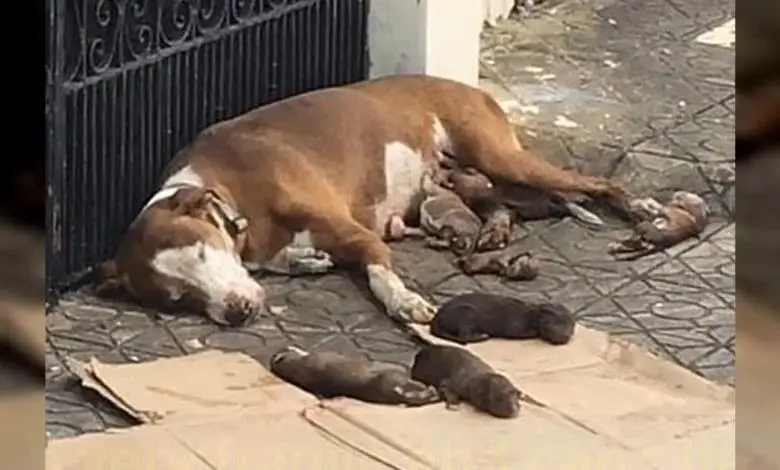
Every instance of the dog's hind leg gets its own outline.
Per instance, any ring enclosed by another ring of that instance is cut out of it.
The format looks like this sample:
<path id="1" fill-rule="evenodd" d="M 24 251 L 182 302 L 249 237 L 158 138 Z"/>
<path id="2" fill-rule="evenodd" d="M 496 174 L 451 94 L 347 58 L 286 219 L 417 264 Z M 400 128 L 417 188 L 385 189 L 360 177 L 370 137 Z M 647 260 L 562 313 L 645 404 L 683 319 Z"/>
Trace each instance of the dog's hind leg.
<path id="1" fill-rule="evenodd" d="M 487 97 L 475 111 L 479 114 L 478 125 L 469 125 L 465 122 L 456 122 L 447 128 L 447 132 L 456 131 L 450 136 L 455 142 L 459 160 L 464 160 L 492 178 L 509 183 L 521 184 L 556 194 L 571 192 L 582 193 L 594 198 L 602 199 L 625 211 L 631 195 L 618 184 L 605 178 L 585 175 L 560 168 L 533 152 L 523 149 L 507 116 L 494 100 Z"/>

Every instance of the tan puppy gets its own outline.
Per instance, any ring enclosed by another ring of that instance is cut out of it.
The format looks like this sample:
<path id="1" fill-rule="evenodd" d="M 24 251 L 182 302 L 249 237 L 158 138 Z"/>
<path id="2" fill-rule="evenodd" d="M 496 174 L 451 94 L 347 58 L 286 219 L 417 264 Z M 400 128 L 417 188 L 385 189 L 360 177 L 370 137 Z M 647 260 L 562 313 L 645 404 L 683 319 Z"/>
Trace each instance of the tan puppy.
<path id="1" fill-rule="evenodd" d="M 698 236 L 706 227 L 708 223 L 708 208 L 704 200 L 698 195 L 678 190 L 673 196 L 668 205 L 664 206 L 651 199 L 643 199 L 632 203 L 636 213 L 642 220 L 635 226 L 633 235 L 624 240 L 610 244 L 608 251 L 612 254 L 632 254 L 622 260 L 633 260 L 666 249 L 690 238 Z"/>
<path id="2" fill-rule="evenodd" d="M 549 191 L 581 192 L 624 207 L 630 196 L 620 186 L 607 180 L 560 169 L 521 146 L 505 113 L 486 92 L 454 81 L 426 76 L 402 75 L 310 92 L 271 104 L 206 128 L 173 158 L 163 173 L 160 190 L 151 197 L 129 228 L 113 260 L 105 263 L 99 291 L 123 290 L 139 302 L 162 308 L 185 306 L 223 324 L 243 324 L 264 310 L 265 291 L 249 272 L 278 259 L 292 271 L 305 266 L 305 272 L 327 271 L 335 263 L 356 264 L 365 272 L 370 290 L 391 317 L 408 322 L 429 322 L 436 310 L 434 305 L 406 286 L 393 270 L 389 248 L 382 239 L 390 216 L 415 210 L 422 188 L 423 176 L 432 174 L 441 155 L 449 154 L 462 166 L 473 166 L 493 180 L 523 184 Z"/>

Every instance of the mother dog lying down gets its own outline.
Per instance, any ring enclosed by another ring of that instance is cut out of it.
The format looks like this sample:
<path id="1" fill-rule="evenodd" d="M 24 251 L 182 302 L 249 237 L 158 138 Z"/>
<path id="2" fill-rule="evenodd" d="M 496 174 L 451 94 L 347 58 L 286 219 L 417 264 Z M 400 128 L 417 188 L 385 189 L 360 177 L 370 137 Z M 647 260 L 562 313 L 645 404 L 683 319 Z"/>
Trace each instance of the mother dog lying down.
<path id="1" fill-rule="evenodd" d="M 495 180 L 523 184 L 553 192 L 579 192 L 625 206 L 628 193 L 610 181 L 562 170 L 522 148 L 506 115 L 486 92 L 457 82 L 433 77 L 408 75 L 382 78 L 346 86 L 315 91 L 270 104 L 205 129 L 191 143 L 176 154 L 165 170 L 160 188 L 143 207 L 120 244 L 115 259 L 105 262 L 98 292 L 120 289 L 141 303 L 162 308 L 179 306 L 205 313 L 217 323 L 235 325 L 245 323 L 264 310 L 265 291 L 247 272 L 270 263 L 286 265 L 292 272 L 323 272 L 336 263 L 356 264 L 365 270 L 370 289 L 392 318 L 407 322 L 429 322 L 436 311 L 433 305 L 406 287 L 393 270 L 389 249 L 382 239 L 387 219 L 400 213 L 414 226 L 415 206 L 419 204 L 423 175 L 434 170 L 445 153 L 464 166 L 473 166 Z"/>

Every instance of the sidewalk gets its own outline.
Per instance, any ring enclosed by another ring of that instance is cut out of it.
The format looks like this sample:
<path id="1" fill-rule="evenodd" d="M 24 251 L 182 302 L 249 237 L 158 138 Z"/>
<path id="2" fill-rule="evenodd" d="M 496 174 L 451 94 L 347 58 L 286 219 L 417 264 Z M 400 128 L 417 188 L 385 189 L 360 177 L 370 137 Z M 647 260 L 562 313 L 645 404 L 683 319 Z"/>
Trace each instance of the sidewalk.
<path id="1" fill-rule="evenodd" d="M 544 258 L 541 277 L 531 282 L 504 282 L 489 276 L 468 277 L 460 274 L 447 257 L 411 242 L 398 245 L 394 255 L 401 274 L 411 285 L 439 302 L 459 293 L 481 289 L 532 299 L 555 299 L 575 311 L 581 323 L 651 349 L 666 359 L 714 380 L 731 385 L 734 375 L 734 158 L 732 142 L 734 113 L 733 48 L 695 40 L 733 17 L 733 5 L 725 1 L 699 2 L 589 0 L 550 4 L 521 24 L 506 24 L 484 34 L 483 67 L 489 88 L 511 106 L 525 142 L 551 159 L 589 172 L 617 176 L 639 192 L 659 196 L 677 187 L 704 193 L 715 210 L 715 219 L 701 239 L 634 263 L 615 263 L 604 253 L 605 244 L 621 231 L 591 232 L 568 221 L 532 223 L 518 230 L 519 244 Z M 93 356 L 107 362 L 131 363 L 190 354 L 214 347 L 241 351 L 265 363 L 272 352 L 291 342 L 310 349 L 335 351 L 408 365 L 418 345 L 412 336 L 385 318 L 363 289 L 339 273 L 325 276 L 290 280 L 281 276 L 264 279 L 272 305 L 288 307 L 274 318 L 265 318 L 245 328 L 224 332 L 200 318 L 159 315 L 128 305 L 109 304 L 79 292 L 70 294 L 48 315 L 47 370 L 47 432 L 52 439 L 131 425 L 132 421 L 90 393 L 82 391 L 65 365 L 65 357 L 86 360 Z"/>
<path id="2" fill-rule="evenodd" d="M 463 405 L 456 411 L 447 410 L 442 403 L 416 408 L 374 405 L 345 399 L 321 401 L 279 380 L 246 356 L 215 351 L 135 365 L 73 364 L 86 384 L 137 418 L 140 425 L 124 432 L 94 434 L 50 442 L 46 458 L 50 470 L 85 470 L 154 468 L 219 470 L 264 468 L 325 470 L 338 467 L 368 469 L 443 470 L 463 468 L 579 470 L 583 468 L 649 470 L 734 469 L 735 412 L 732 389 L 714 385 L 684 369 L 636 348 L 610 339 L 603 333 L 580 328 L 571 343 L 561 348 L 535 341 L 489 341 L 468 347 L 543 405 L 523 404 L 518 419 L 496 419 Z M 174 372 L 184 369 L 201 371 L 182 377 Z M 420 327 L 417 333 L 430 342 L 432 338 Z"/>

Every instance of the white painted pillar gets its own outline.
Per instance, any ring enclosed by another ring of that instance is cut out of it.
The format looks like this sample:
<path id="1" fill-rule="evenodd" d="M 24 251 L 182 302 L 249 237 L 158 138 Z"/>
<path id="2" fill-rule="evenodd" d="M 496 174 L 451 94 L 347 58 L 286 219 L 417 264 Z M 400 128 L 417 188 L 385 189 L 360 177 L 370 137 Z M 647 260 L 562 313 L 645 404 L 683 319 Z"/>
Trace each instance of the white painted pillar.
<path id="1" fill-rule="evenodd" d="M 421 73 L 453 79 L 473 85 L 478 85 L 479 65 L 479 37 L 483 20 L 484 9 L 483 0 L 371 0 L 368 27 L 369 54 L 371 63 L 369 73 L 371 78 L 397 74 Z"/>

